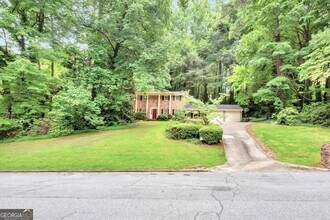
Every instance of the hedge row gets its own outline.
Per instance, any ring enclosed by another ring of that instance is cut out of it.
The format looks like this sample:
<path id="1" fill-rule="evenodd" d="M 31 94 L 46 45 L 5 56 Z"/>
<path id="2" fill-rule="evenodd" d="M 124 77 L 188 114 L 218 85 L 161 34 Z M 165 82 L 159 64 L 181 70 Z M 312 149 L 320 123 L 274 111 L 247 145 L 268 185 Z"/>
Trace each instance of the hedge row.
<path id="1" fill-rule="evenodd" d="M 146 114 L 146 112 L 138 112 L 134 113 L 134 119 L 137 120 L 145 120 L 147 119 Z M 160 121 L 167 121 L 172 118 L 170 117 L 173 116 L 165 113 L 163 114 L 161 114 L 157 116 L 157 120 Z"/>
<path id="2" fill-rule="evenodd" d="M 167 131 L 169 137 L 173 139 L 199 139 L 204 142 L 208 144 L 215 144 L 221 141 L 222 140 L 223 130 L 218 126 L 214 125 L 204 126 L 197 124 L 190 124 L 180 123 L 182 124 L 177 124 L 169 126 L 166 131 Z"/>

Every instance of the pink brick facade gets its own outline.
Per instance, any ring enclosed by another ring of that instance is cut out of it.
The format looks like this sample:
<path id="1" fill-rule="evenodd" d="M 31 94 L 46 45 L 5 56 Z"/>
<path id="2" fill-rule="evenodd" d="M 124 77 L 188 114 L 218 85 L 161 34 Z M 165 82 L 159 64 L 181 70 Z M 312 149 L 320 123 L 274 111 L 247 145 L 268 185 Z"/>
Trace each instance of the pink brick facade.
<path id="1" fill-rule="evenodd" d="M 132 104 L 135 111 L 136 112 L 146 112 L 147 118 L 148 119 L 156 119 L 158 115 L 163 113 L 167 113 L 172 115 L 175 111 L 179 109 L 184 108 L 185 102 L 183 95 L 184 95 L 184 92 L 171 92 L 167 91 L 165 92 L 155 92 L 141 93 L 137 92 L 134 99 L 133 98 Z"/>

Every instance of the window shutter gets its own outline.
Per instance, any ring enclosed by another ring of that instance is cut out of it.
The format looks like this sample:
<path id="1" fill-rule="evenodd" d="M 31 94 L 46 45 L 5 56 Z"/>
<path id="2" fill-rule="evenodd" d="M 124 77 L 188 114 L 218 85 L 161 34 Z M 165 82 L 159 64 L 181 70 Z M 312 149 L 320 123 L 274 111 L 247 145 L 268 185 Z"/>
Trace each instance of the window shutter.
<path id="1" fill-rule="evenodd" d="M 162 101 L 164 101 L 164 96 L 162 96 Z"/>
<path id="2" fill-rule="evenodd" d="M 165 110 L 161 109 L 161 114 L 163 114 L 163 111 Z"/>

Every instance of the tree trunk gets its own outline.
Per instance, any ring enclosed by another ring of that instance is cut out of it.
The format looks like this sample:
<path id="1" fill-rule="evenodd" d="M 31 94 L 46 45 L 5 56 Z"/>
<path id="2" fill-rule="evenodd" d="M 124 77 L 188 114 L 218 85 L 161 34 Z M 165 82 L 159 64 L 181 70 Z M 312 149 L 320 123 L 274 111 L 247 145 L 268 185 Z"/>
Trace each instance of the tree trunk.
<path id="1" fill-rule="evenodd" d="M 282 65 L 282 59 L 281 54 L 278 54 L 276 57 L 276 70 L 277 76 L 281 76 L 282 74 L 280 69 Z M 279 18 L 278 16 L 276 21 L 277 23 L 277 27 L 275 37 L 275 42 L 281 42 L 281 38 L 280 29 L 279 31 L 280 23 Z"/>
<path id="2" fill-rule="evenodd" d="M 51 77 L 54 77 L 54 61 L 51 61 Z"/>
<path id="3" fill-rule="evenodd" d="M 218 92 L 221 93 L 223 92 L 222 83 L 223 76 L 222 69 L 222 62 L 220 59 L 219 64 L 219 87 Z"/>
<path id="4" fill-rule="evenodd" d="M 281 72 L 280 67 L 281 69 L 282 63 L 282 59 L 281 55 L 277 55 L 276 60 L 276 68 L 277 76 L 281 76 L 282 75 Z"/>
<path id="5" fill-rule="evenodd" d="M 317 83 L 315 87 L 315 97 L 317 102 L 321 102 L 322 100 L 322 95 L 320 83 Z"/>
<path id="6" fill-rule="evenodd" d="M 10 96 L 11 92 L 10 88 L 9 88 L 5 90 L 5 95 L 9 96 L 8 97 L 7 109 L 7 113 L 8 117 L 10 120 L 12 117 L 12 102 Z"/>
<path id="7" fill-rule="evenodd" d="M 190 95 L 194 97 L 195 95 L 195 91 L 193 85 L 190 89 Z"/>
<path id="8" fill-rule="evenodd" d="M 234 93 L 233 91 L 230 91 L 229 104 L 235 104 Z"/>
<path id="9" fill-rule="evenodd" d="M 207 83 L 205 83 L 203 84 L 204 88 L 204 92 L 203 99 L 204 97 L 204 102 L 207 102 L 208 100 L 208 96 Z"/>

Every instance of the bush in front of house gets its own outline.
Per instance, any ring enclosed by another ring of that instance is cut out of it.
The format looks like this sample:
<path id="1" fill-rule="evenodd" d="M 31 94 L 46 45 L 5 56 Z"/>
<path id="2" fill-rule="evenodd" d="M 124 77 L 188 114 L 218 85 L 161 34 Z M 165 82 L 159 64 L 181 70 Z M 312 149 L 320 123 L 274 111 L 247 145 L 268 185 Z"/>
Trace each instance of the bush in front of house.
<path id="1" fill-rule="evenodd" d="M 203 142 L 207 143 L 208 144 L 215 144 L 221 141 L 222 139 L 223 131 L 221 127 L 214 125 L 211 125 L 207 126 L 203 126 L 203 127 L 199 129 L 199 135 Z"/>
<path id="2" fill-rule="evenodd" d="M 291 107 L 287 107 L 279 112 L 277 116 L 277 123 L 282 124 L 291 125 L 295 125 L 299 123 L 300 123 L 299 117 L 299 113 L 295 108 Z"/>
<path id="3" fill-rule="evenodd" d="M 301 119 L 304 123 L 314 124 L 318 124 L 324 126 L 330 127 L 330 103 L 322 103 L 318 102 L 320 103 L 314 103 L 310 105 L 306 105 L 300 115 Z"/>
<path id="4" fill-rule="evenodd" d="M 186 139 L 186 141 L 192 143 L 192 144 L 196 144 L 197 145 L 202 144 L 202 141 L 200 139 L 196 138 L 192 138 L 190 139 Z"/>
<path id="5" fill-rule="evenodd" d="M 146 112 L 138 112 L 134 113 L 134 119 L 137 120 L 146 120 Z"/>
<path id="6" fill-rule="evenodd" d="M 199 125 L 193 124 L 189 124 L 179 123 L 181 124 L 177 124 L 169 126 L 166 131 L 170 133 L 169 134 L 168 136 L 173 139 L 186 139 L 199 138 L 199 130 L 201 126 Z"/>
<path id="7" fill-rule="evenodd" d="M 199 118 L 190 118 L 186 120 L 189 121 L 187 122 L 194 124 L 203 125 L 203 120 Z"/>
<path id="8" fill-rule="evenodd" d="M 157 121 L 168 121 L 170 119 L 170 115 L 165 113 L 163 114 L 161 114 L 157 116 Z"/>
<path id="9" fill-rule="evenodd" d="M 11 119 L 6 119 L 0 118 L 0 139 L 14 137 L 19 133 L 22 128 L 22 125 L 15 120 Z"/>
<path id="10" fill-rule="evenodd" d="M 185 122 L 186 120 L 186 111 L 182 109 L 180 109 L 176 111 L 172 117 L 173 122 L 174 121 Z"/>

